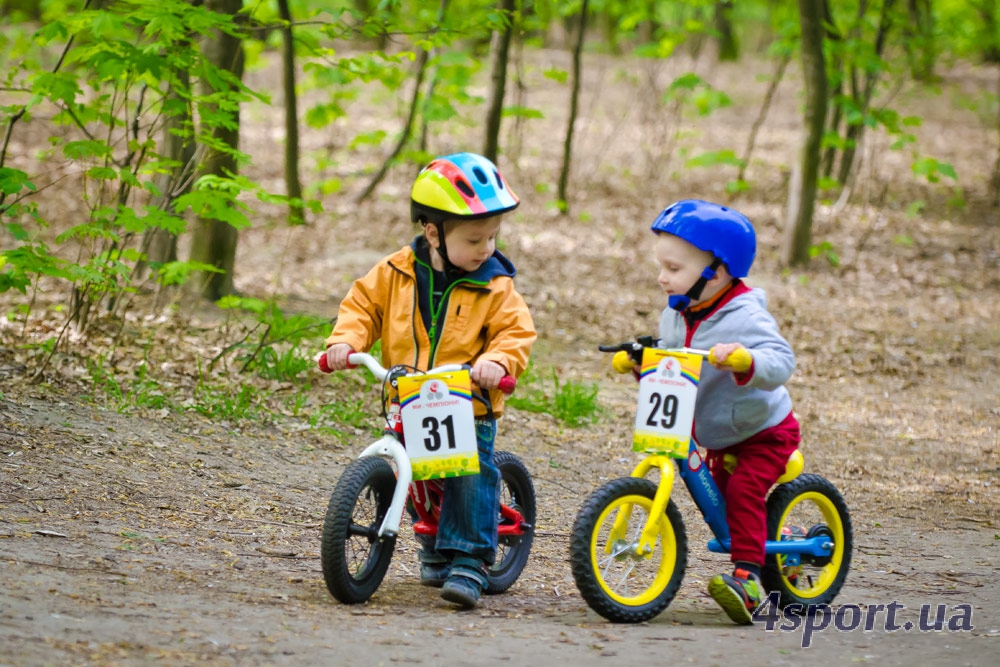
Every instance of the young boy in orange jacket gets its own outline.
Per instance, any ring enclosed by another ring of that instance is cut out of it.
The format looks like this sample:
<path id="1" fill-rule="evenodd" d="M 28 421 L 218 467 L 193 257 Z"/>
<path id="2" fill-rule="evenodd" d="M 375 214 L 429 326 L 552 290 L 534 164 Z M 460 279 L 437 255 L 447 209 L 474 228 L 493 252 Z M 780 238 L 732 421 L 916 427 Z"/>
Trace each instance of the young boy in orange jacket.
<path id="1" fill-rule="evenodd" d="M 407 364 L 422 369 L 453 363 L 470 364 L 473 383 L 489 394 L 495 418 L 503 414 L 503 395 L 497 387 L 505 375 L 519 376 L 525 369 L 536 334 L 528 307 L 514 286 L 515 267 L 495 246 L 503 215 L 517 207 L 519 200 L 491 161 L 470 152 L 436 158 L 419 173 L 411 190 L 411 219 L 424 225 L 424 233 L 407 246 L 381 260 L 367 275 L 355 282 L 340 306 L 334 330 L 327 340 L 327 362 L 333 370 L 345 369 L 349 353 L 366 351 L 381 339 L 383 365 Z M 486 573 L 496 557 L 499 502 L 497 495 L 499 471 L 492 461 L 497 420 L 486 418 L 486 407 L 476 403 L 476 426 L 480 474 L 446 479 L 437 539 L 421 537 L 421 583 L 442 587 L 442 598 L 466 608 L 475 607 L 487 582 Z"/>

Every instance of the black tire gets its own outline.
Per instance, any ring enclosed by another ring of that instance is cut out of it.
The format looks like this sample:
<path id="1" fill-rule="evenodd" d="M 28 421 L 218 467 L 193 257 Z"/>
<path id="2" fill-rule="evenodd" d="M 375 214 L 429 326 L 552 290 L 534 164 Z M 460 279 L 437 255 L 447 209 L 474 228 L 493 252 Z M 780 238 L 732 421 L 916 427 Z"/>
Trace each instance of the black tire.
<path id="1" fill-rule="evenodd" d="M 585 501 L 578 514 L 573 527 L 570 544 L 572 572 L 577 586 L 583 598 L 592 609 L 606 619 L 616 623 L 636 623 L 646 621 L 660 614 L 676 596 L 686 568 L 687 550 L 686 531 L 680 514 L 672 500 L 668 504 L 664 518 L 660 525 L 657 543 L 650 558 L 637 554 L 636 549 L 639 535 L 645 525 L 657 488 L 653 482 L 646 479 L 629 477 L 614 480 L 594 491 Z M 617 539 L 612 546 L 615 553 L 607 552 L 609 534 L 621 507 L 630 504 L 632 508 L 624 539 Z"/>
<path id="2" fill-rule="evenodd" d="M 503 451 L 497 451 L 494 456 L 494 461 L 500 472 L 499 493 L 501 502 L 519 511 L 528 527 L 522 536 L 503 536 L 499 538 L 495 563 L 488 572 L 488 582 L 484 593 L 495 594 L 504 592 L 514 584 L 522 572 L 527 562 L 532 545 L 536 518 L 536 498 L 532 480 L 527 468 L 516 455 Z M 505 519 L 501 516 L 500 521 L 502 526 Z"/>
<path id="3" fill-rule="evenodd" d="M 851 521 L 846 503 L 834 485 L 820 475 L 806 474 L 775 488 L 767 500 L 767 536 L 772 540 L 793 539 L 800 534 L 807 538 L 825 534 L 833 544 L 832 554 L 822 557 L 802 556 L 797 566 L 784 555 L 768 555 L 762 573 L 762 584 L 768 592 L 778 591 L 780 608 L 792 604 L 807 605 L 830 604 L 844 585 L 850 566 L 853 549 L 853 535 Z"/>
<path id="4" fill-rule="evenodd" d="M 331 594 L 342 603 L 355 604 L 367 601 L 379 587 L 388 569 L 395 545 L 395 537 L 378 538 L 377 533 L 390 505 L 396 484 L 395 472 L 387 461 L 379 457 L 365 457 L 355 460 L 348 465 L 331 495 L 323 527 L 321 546 L 321 560 L 324 579 Z"/>

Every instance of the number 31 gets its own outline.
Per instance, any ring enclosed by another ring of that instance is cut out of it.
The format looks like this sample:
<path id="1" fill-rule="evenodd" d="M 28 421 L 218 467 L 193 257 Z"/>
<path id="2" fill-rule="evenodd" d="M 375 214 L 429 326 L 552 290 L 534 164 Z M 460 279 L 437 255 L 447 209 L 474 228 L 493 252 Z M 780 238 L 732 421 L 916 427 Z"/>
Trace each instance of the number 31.
<path id="1" fill-rule="evenodd" d="M 451 415 L 440 421 L 431 415 L 423 419 L 422 424 L 423 428 L 427 430 L 429 437 L 424 438 L 424 444 L 427 451 L 436 452 L 441 448 L 442 442 L 441 434 L 439 431 L 439 426 L 444 425 L 446 432 L 446 449 L 455 449 L 456 447 L 453 419 Z"/>

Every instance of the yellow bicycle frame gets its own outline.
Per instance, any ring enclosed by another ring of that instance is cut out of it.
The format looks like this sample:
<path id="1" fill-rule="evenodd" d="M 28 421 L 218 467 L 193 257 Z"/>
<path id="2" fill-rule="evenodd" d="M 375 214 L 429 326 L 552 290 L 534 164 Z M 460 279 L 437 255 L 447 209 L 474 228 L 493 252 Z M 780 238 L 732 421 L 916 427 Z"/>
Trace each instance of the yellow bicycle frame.
<path id="1" fill-rule="evenodd" d="M 631 473 L 631 477 L 645 478 L 649 471 L 656 467 L 660 472 L 660 479 L 648 517 L 637 547 L 637 552 L 647 559 L 652 557 L 658 533 L 658 524 L 661 517 L 665 516 L 667 506 L 669 502 L 675 477 L 674 467 L 671 457 L 664 455 L 650 455 L 643 459 Z M 610 554 L 615 541 L 625 541 L 628 518 L 631 513 L 631 505 L 624 505 L 619 511 L 605 546 L 605 553 Z"/>

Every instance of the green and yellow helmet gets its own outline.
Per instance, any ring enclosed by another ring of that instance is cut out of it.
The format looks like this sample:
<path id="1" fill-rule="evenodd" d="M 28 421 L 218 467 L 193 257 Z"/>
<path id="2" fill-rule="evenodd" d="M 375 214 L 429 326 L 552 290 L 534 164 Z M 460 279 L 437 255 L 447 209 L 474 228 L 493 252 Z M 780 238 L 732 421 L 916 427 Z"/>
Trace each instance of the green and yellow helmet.
<path id="1" fill-rule="evenodd" d="M 515 209 L 520 201 L 491 160 L 477 154 L 465 152 L 439 157 L 428 164 L 417 176 L 411 191 L 411 219 L 415 222 L 438 224 L 447 220 L 478 219 L 495 216 Z"/>

